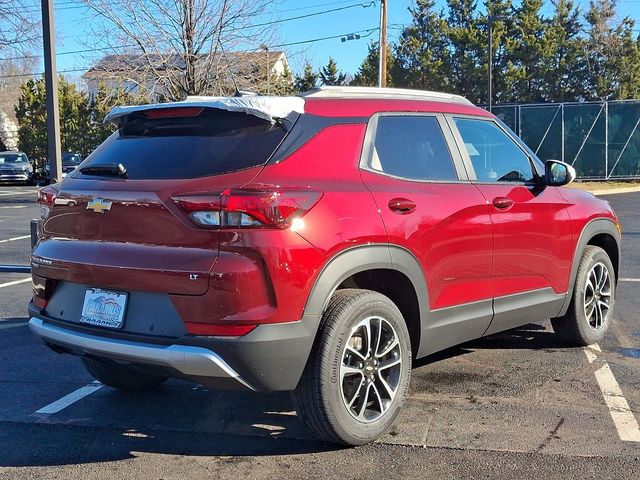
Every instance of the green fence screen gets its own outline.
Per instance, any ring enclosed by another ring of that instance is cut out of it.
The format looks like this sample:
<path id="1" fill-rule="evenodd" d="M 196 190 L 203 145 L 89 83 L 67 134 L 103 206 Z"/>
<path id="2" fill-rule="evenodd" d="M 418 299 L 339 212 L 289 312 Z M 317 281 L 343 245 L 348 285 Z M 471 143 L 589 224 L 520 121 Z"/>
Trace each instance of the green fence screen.
<path id="1" fill-rule="evenodd" d="M 614 178 L 640 178 L 640 100 L 624 101 L 518 105 L 500 105 L 493 107 L 492 111 L 497 116 L 519 135 L 523 140 L 542 160 L 557 159 L 567 162 L 575 167 L 579 178 L 607 179 Z"/>

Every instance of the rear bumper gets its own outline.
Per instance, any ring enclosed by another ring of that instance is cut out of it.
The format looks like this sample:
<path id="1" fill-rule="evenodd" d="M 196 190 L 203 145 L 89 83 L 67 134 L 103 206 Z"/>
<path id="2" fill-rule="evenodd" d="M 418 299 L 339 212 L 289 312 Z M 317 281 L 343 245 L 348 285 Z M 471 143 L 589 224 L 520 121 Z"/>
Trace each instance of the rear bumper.
<path id="1" fill-rule="evenodd" d="M 151 336 L 122 331 L 90 327 L 51 318 L 40 312 L 31 301 L 29 308 L 31 331 L 56 351 L 78 355 L 86 355 L 144 366 L 160 367 L 170 376 L 190 379 L 213 388 L 242 388 L 259 391 L 283 391 L 295 389 L 306 365 L 315 337 L 319 322 L 319 316 L 310 316 L 294 322 L 260 325 L 248 334 L 240 337 L 221 337 L 186 335 L 175 337 Z"/>
<path id="2" fill-rule="evenodd" d="M 135 342 L 104 337 L 78 332 L 47 323 L 38 318 L 31 318 L 29 325 L 30 330 L 37 336 L 43 339 L 46 343 L 69 348 L 71 353 L 85 354 L 138 364 L 144 364 L 158 366 L 173 370 L 186 377 L 193 378 L 201 377 L 225 380 L 233 380 L 249 390 L 256 390 L 244 380 L 216 353 L 206 348 L 183 345 L 160 345 Z"/>

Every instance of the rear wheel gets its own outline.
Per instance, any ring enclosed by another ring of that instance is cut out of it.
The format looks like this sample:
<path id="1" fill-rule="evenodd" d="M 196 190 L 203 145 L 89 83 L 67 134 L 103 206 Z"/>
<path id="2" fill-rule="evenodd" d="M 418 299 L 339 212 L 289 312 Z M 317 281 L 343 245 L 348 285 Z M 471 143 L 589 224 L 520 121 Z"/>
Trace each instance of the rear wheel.
<path id="1" fill-rule="evenodd" d="M 83 357 L 82 361 L 85 367 L 88 371 L 95 379 L 108 386 L 118 389 L 128 391 L 140 391 L 149 390 L 157 387 L 167 380 L 166 377 L 149 374 L 141 372 L 130 366 Z"/>
<path id="2" fill-rule="evenodd" d="M 391 426 L 403 405 L 409 382 L 411 366 L 411 346 L 406 324 L 400 312 L 393 302 L 385 296 L 369 290 L 347 289 L 337 291 L 333 296 L 323 316 L 320 331 L 305 370 L 294 395 L 294 401 L 300 418 L 315 435 L 324 440 L 347 445 L 360 445 L 373 441 L 385 433 Z"/>
<path id="3" fill-rule="evenodd" d="M 615 272 L 609 257 L 605 251 L 599 247 L 588 245 L 585 249 L 578 270 L 571 302 L 566 314 L 562 317 L 551 319 L 554 331 L 566 342 L 580 346 L 590 345 L 599 342 L 607 332 L 610 323 L 613 310 L 615 294 Z"/>

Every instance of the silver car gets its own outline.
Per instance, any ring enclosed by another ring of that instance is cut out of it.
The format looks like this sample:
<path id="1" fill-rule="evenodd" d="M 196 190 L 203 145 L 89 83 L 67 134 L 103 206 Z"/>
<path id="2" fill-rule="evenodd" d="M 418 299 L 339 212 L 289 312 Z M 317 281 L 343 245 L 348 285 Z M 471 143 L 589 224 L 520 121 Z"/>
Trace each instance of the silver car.
<path id="1" fill-rule="evenodd" d="M 21 152 L 0 152 L 0 182 L 23 182 L 27 184 L 31 183 L 33 176 L 33 168 L 26 154 Z"/>

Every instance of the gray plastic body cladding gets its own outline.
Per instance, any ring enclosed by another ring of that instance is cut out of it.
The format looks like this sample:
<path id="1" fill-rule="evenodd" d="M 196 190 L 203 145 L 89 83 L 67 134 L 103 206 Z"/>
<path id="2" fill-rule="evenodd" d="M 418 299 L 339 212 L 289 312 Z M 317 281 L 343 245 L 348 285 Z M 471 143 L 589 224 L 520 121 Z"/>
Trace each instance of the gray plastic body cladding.
<path id="1" fill-rule="evenodd" d="M 299 321 L 276 324 L 260 325 L 250 333 L 241 337 L 230 338 L 216 337 L 183 337 L 175 343 L 206 346 L 218 354 L 244 379 L 253 387 L 260 391 L 285 391 L 295 389 L 302 374 L 314 343 L 319 321 L 318 317 L 305 317 Z"/>
<path id="2" fill-rule="evenodd" d="M 144 357 L 122 357 L 117 351 L 89 349 L 83 346 L 82 337 L 96 337 L 109 342 L 128 342 L 152 348 L 161 347 L 197 347 L 212 352 L 229 366 L 238 376 L 255 390 L 268 391 L 291 390 L 295 388 L 303 371 L 313 344 L 319 320 L 318 318 L 304 318 L 299 321 L 268 325 L 261 325 L 245 336 L 239 337 L 219 337 L 184 335 L 177 338 L 143 335 L 116 329 L 106 329 L 79 323 L 66 322 L 47 317 L 31 302 L 29 306 L 29 315 L 49 326 L 63 331 L 67 333 L 63 341 L 41 335 L 47 344 L 62 347 L 64 352 L 80 355 L 85 354 L 134 363 L 138 365 L 164 366 L 172 369 L 177 377 L 188 378 L 215 388 L 237 388 L 238 381 L 234 378 L 226 379 L 215 374 L 215 367 L 211 370 L 185 371 L 150 358 L 146 362 Z M 144 350 L 153 353 L 157 352 L 153 350 Z"/>
<path id="3" fill-rule="evenodd" d="M 567 312 L 572 298 L 578 269 L 584 250 L 590 239 L 599 234 L 608 234 L 614 238 L 616 242 L 618 251 L 618 265 L 614 265 L 615 269 L 619 272 L 619 267 L 621 259 L 621 253 L 620 239 L 618 235 L 617 227 L 613 221 L 609 219 L 600 218 L 593 220 L 586 224 L 582 231 L 578 240 L 573 260 L 570 276 L 568 291 L 564 302 L 560 311 L 557 316 L 562 316 Z M 611 259 L 612 263 L 615 259 Z"/>
<path id="4" fill-rule="evenodd" d="M 429 312 L 427 321 L 422 320 L 422 339 L 418 357 L 425 356 L 468 341 L 480 338 L 486 330 L 492 319 L 493 313 L 492 300 L 490 299 L 436 310 Z"/>
<path id="5" fill-rule="evenodd" d="M 375 269 L 384 269 L 397 271 L 405 275 L 413 285 L 418 301 L 419 312 L 422 325 L 428 313 L 428 305 L 427 288 L 424 274 L 417 259 L 407 250 L 399 246 L 388 244 L 378 244 L 354 247 L 340 253 L 330 261 L 323 269 L 316 280 L 305 306 L 305 317 L 317 319 L 316 328 L 332 294 L 341 283 L 351 276 L 357 273 Z"/>
<path id="6" fill-rule="evenodd" d="M 566 294 L 556 294 L 551 287 L 533 291 L 526 292 L 495 298 L 493 308 L 494 312 L 494 316 L 492 321 L 484 335 L 489 335 L 521 326 L 534 322 L 548 319 L 557 316 L 566 298 Z"/>
<path id="7" fill-rule="evenodd" d="M 354 247 L 340 253 L 327 263 L 316 280 L 310 294 L 305 307 L 305 315 L 321 316 L 331 296 L 335 290 L 344 280 L 357 273 L 374 269 L 386 269 L 399 271 L 409 278 L 415 289 L 418 299 L 421 317 L 425 315 L 428 305 L 426 284 L 424 275 L 416 258 L 408 251 L 401 247 L 387 244 L 378 244 Z"/>
<path id="8" fill-rule="evenodd" d="M 131 291 L 128 295 L 123 330 L 127 332 L 158 336 L 179 337 L 187 334 L 185 327 L 168 294 Z M 84 285 L 68 282 L 59 282 L 46 307 L 46 314 L 56 319 L 83 325 L 80 321 L 85 292 L 89 287 Z"/>

